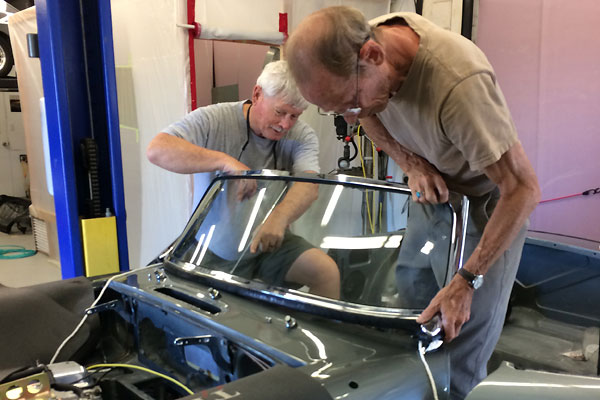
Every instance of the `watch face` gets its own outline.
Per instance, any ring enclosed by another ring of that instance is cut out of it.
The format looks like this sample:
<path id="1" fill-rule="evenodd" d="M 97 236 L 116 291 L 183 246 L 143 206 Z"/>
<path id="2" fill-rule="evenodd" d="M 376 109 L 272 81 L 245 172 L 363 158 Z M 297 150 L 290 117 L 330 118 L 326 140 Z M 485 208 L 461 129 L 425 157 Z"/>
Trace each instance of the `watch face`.
<path id="1" fill-rule="evenodd" d="M 483 282 L 483 276 L 481 275 L 476 275 L 474 279 L 472 281 L 472 285 L 475 290 L 482 286 Z"/>

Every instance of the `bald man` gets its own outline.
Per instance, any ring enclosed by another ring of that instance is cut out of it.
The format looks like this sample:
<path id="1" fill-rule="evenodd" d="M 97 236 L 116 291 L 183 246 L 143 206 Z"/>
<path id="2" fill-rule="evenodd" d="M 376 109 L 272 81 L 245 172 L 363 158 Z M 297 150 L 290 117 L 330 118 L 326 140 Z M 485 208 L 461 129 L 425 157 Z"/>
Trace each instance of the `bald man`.
<path id="1" fill-rule="evenodd" d="M 539 201 L 540 192 L 535 173 L 519 141 L 505 100 L 496 81 L 495 73 L 484 55 L 473 43 L 459 35 L 446 31 L 414 13 L 394 13 L 367 22 L 359 10 L 347 7 L 333 7 L 320 10 L 306 18 L 291 35 L 285 47 L 285 54 L 300 91 L 307 100 L 325 110 L 342 114 L 349 123 L 359 122 L 369 135 L 404 171 L 413 195 L 410 217 L 417 228 L 439 223 L 435 205 L 448 201 L 449 189 L 469 196 L 471 203 L 468 235 L 465 247 L 465 263 L 449 284 L 438 291 L 418 319 L 421 324 L 440 313 L 451 358 L 451 396 L 455 399 L 464 398 L 473 387 L 486 376 L 486 365 L 500 335 L 525 236 L 528 217 Z M 406 232 L 414 238 L 421 234 L 418 229 Z M 399 267 L 402 263 L 404 244 L 399 259 Z M 399 268 L 397 278 L 402 280 Z"/>

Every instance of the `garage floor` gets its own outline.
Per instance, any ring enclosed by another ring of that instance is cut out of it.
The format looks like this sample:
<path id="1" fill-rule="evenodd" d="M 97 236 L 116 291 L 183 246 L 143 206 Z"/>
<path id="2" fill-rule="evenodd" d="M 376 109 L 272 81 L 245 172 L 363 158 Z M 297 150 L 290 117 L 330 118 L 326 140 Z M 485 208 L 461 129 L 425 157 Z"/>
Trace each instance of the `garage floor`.
<path id="1" fill-rule="evenodd" d="M 20 287 L 53 281 L 60 280 L 61 276 L 60 266 L 56 263 L 52 261 L 43 253 L 38 253 L 34 256 L 18 259 L 9 259 L 11 260 L 0 259 L 0 284 L 11 287 Z M 35 249 L 33 234 L 26 234 L 14 233 L 10 235 L 0 232 L 0 246 L 13 245 L 22 246 L 27 249 Z"/>

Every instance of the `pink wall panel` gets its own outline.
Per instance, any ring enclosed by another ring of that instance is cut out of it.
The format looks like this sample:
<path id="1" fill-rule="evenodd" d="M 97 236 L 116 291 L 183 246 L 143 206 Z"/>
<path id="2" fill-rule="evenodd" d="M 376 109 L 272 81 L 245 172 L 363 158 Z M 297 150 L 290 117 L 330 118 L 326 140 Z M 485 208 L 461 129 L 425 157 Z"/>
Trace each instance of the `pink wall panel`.
<path id="1" fill-rule="evenodd" d="M 254 86 L 257 78 L 261 71 L 266 53 L 269 47 L 265 45 L 261 45 L 215 41 L 215 64 L 216 86 L 238 84 L 240 100 L 250 98 Z"/>
<path id="2" fill-rule="evenodd" d="M 269 47 L 265 45 L 258 45 L 241 43 L 205 40 L 196 40 L 194 44 L 195 52 L 197 87 L 197 103 L 199 107 L 207 105 L 212 103 L 211 90 L 213 86 L 213 63 L 214 61 L 215 85 L 220 86 L 238 84 L 240 100 L 250 98 L 257 78 L 262 70 L 265 56 Z"/>
<path id="3" fill-rule="evenodd" d="M 600 46 L 597 41 L 600 36 L 600 3 L 596 0 L 537 0 L 533 1 L 501 0 L 480 0 L 478 43 L 493 64 L 513 115 L 521 140 L 538 175 L 543 200 L 579 192 L 600 185 Z M 580 197 L 541 204 L 533 213 L 531 228 L 600 240 L 600 194 L 589 197 Z"/>
<path id="4" fill-rule="evenodd" d="M 196 81 L 197 105 L 199 107 L 205 106 L 211 104 L 212 101 L 211 92 L 213 77 L 213 70 L 212 66 L 213 62 L 213 41 L 209 40 L 195 40 L 194 43 L 195 59 Z"/>
<path id="5" fill-rule="evenodd" d="M 541 38 L 541 16 L 539 9 L 543 0 L 535 0 L 523 2 L 522 0 L 480 0 L 479 19 L 479 26 L 477 36 L 477 44 L 486 54 L 497 74 L 499 83 L 506 98 L 518 130 L 520 139 L 533 165 L 537 164 L 537 142 L 538 120 L 537 113 L 539 85 L 539 58 Z M 514 11 L 519 8 L 518 14 Z"/>

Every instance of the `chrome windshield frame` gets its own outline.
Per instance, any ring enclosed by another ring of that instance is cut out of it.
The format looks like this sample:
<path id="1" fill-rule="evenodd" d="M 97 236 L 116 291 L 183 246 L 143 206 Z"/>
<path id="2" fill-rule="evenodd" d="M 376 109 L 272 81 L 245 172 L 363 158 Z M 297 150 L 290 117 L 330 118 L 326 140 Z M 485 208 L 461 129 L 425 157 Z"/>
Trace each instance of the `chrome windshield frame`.
<path id="1" fill-rule="evenodd" d="M 177 275 L 196 276 L 224 290 L 231 288 L 251 297 L 306 311 L 320 309 L 329 317 L 331 312 L 338 317 L 345 314 L 360 323 L 361 320 L 376 320 L 383 321 L 385 326 L 404 325 L 406 321 L 413 326 L 421 310 L 379 307 L 330 299 L 289 288 L 268 285 L 264 283 L 246 279 L 222 272 L 213 271 L 203 268 L 196 268 L 193 273 L 187 272 L 180 261 L 173 259 L 173 250 L 165 258 L 165 267 Z M 396 182 L 380 181 L 348 175 L 331 175 L 302 173 L 293 175 L 285 171 L 263 170 L 259 171 L 241 171 L 237 173 L 220 174 L 214 179 L 193 214 L 206 212 L 208 205 L 225 180 L 242 178 L 274 180 L 282 180 L 315 183 L 337 184 L 354 187 L 386 190 L 410 195 L 411 191 L 406 184 Z M 457 270 L 462 266 L 469 208 L 468 197 L 451 192 L 448 204 L 452 213 L 452 236 L 450 242 L 448 270 L 454 272 L 448 276 L 443 284 L 447 285 Z M 182 233 L 174 243 L 171 249 L 175 249 L 193 226 L 195 218 L 191 218 Z M 297 303 L 298 307 L 293 306 Z"/>

